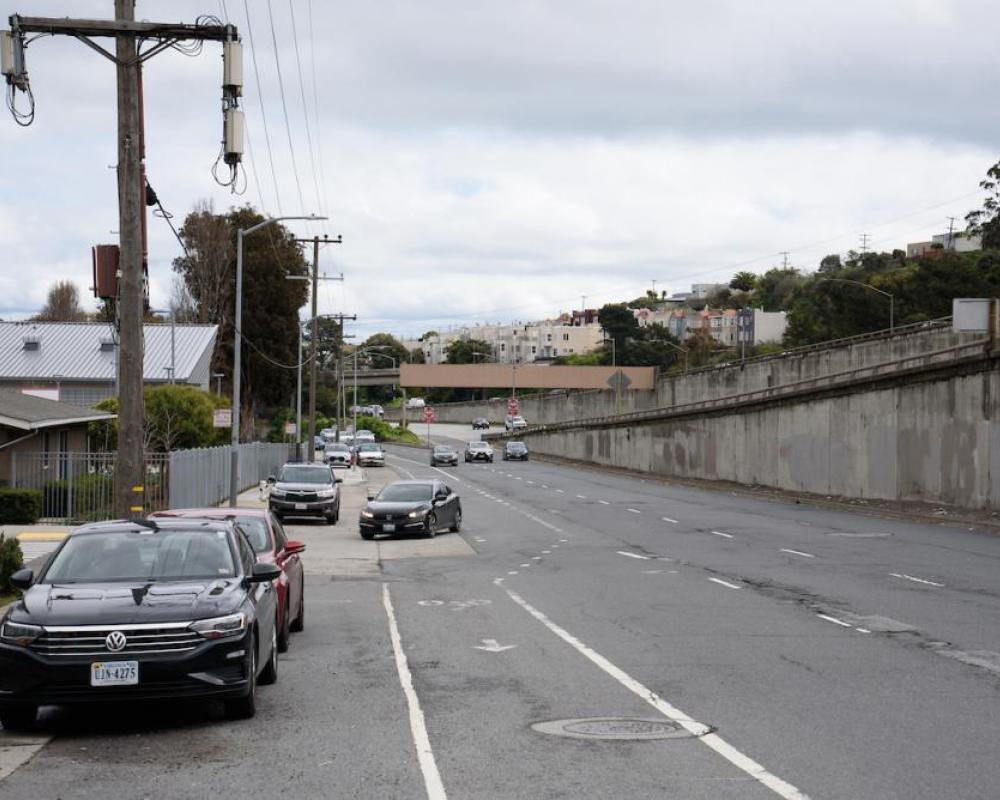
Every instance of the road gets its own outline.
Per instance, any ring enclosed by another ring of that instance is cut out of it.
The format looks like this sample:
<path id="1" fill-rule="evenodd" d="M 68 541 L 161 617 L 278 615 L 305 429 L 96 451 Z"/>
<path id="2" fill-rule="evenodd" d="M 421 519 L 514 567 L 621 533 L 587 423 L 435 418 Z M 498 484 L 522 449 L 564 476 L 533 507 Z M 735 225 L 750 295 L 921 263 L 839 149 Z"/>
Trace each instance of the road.
<path id="1" fill-rule="evenodd" d="M 425 451 L 395 447 L 385 470 L 369 470 L 370 488 L 397 477 L 442 477 L 462 496 L 465 524 L 460 535 L 363 542 L 354 525 L 366 486 L 347 487 L 340 525 L 289 524 L 289 535 L 307 541 L 307 630 L 294 636 L 276 686 L 261 688 L 258 716 L 249 722 L 228 722 L 212 707 L 44 710 L 35 757 L 0 781 L 2 798 L 168 798 L 294 792 L 298 797 L 421 798 L 858 798 L 995 798 L 1000 796 L 1000 762 L 995 741 L 1000 725 L 999 537 L 990 533 L 696 489 L 538 461 L 429 468 Z M 583 718 L 649 720 L 570 725 L 576 734 L 642 732 L 665 736 L 644 741 L 571 738 L 532 729 L 534 724 Z M 472 438 L 464 428 L 436 424 L 431 435 L 439 440 Z"/>

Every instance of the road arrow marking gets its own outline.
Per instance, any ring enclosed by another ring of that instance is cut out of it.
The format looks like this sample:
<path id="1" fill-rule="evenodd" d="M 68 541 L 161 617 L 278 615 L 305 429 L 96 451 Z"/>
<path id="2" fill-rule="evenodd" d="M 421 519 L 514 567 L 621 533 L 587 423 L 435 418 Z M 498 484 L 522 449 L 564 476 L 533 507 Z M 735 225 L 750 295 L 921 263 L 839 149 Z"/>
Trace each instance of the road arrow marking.
<path id="1" fill-rule="evenodd" d="M 496 639 L 482 639 L 483 645 L 477 646 L 473 646 L 473 649 L 477 649 L 488 652 L 496 653 L 515 648 L 517 645 L 500 645 Z"/>

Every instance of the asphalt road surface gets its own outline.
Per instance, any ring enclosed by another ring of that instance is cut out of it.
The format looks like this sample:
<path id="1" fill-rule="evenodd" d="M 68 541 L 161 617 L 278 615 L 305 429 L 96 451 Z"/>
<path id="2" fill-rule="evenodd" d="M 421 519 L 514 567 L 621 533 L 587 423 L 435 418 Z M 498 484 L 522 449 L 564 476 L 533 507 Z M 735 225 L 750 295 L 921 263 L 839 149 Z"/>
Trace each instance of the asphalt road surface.
<path id="1" fill-rule="evenodd" d="M 307 541 L 307 622 L 282 660 L 278 685 L 261 688 L 256 719 L 230 723 L 212 706 L 44 709 L 37 738 L 0 738 L 0 752 L 30 746 L 38 752 L 0 781 L 1 798 L 200 798 L 214 795 L 361 798 L 670 798 L 991 799 L 1000 798 L 1000 625 L 1000 537 L 985 531 L 925 524 L 694 489 L 537 461 L 429 468 L 426 450 L 390 447 L 389 468 L 369 471 L 369 485 L 347 486 L 341 522 L 334 528 L 305 521 L 288 525 L 290 536 Z M 366 490 L 398 477 L 443 477 L 463 498 L 463 532 L 424 538 L 360 540 L 355 522 Z M 465 428 L 437 425 L 431 435 L 441 440 L 474 438 Z"/>

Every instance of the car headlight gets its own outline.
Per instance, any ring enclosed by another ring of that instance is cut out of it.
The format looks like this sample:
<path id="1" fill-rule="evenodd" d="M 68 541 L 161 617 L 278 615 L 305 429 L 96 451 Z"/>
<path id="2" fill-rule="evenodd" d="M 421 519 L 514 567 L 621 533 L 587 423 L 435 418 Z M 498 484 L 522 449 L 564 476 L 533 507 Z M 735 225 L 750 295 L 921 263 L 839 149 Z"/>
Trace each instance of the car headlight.
<path id="1" fill-rule="evenodd" d="M 34 625 L 4 621 L 0 628 L 0 641 L 10 644 L 14 644 L 22 646 L 28 646 L 44 633 L 44 628 Z"/>
<path id="2" fill-rule="evenodd" d="M 408 517 L 411 518 L 416 518 L 424 516 L 430 509 L 426 507 L 422 507 L 409 512 Z"/>
<path id="3" fill-rule="evenodd" d="M 207 639 L 216 639 L 240 634 L 246 629 L 247 623 L 246 615 L 242 612 L 225 616 L 200 620 L 190 623 L 189 628 Z"/>
<path id="4" fill-rule="evenodd" d="M 276 497 L 285 497 L 285 491 L 281 489 L 276 488 L 272 488 L 270 492 L 271 496 Z"/>
<path id="5" fill-rule="evenodd" d="M 317 498 L 329 498 L 335 496 L 337 490 L 330 488 L 332 489 L 327 489 L 321 490 L 317 492 Z"/>
<path id="6" fill-rule="evenodd" d="M 368 519 L 372 519 L 376 516 L 370 511 L 366 510 L 362 510 L 361 512 L 361 516 Z"/>

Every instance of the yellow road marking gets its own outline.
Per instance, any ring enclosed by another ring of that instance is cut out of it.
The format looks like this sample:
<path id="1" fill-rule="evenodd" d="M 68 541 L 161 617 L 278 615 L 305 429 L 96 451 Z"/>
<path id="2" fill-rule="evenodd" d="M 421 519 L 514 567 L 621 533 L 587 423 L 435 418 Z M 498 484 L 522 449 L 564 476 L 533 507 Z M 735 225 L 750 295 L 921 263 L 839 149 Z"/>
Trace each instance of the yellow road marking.
<path id="1" fill-rule="evenodd" d="M 14 537 L 21 542 L 41 542 L 62 541 L 66 536 L 68 532 L 21 532 Z"/>

